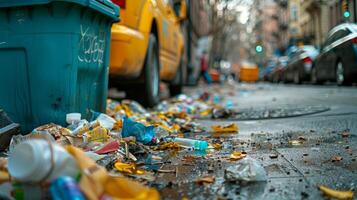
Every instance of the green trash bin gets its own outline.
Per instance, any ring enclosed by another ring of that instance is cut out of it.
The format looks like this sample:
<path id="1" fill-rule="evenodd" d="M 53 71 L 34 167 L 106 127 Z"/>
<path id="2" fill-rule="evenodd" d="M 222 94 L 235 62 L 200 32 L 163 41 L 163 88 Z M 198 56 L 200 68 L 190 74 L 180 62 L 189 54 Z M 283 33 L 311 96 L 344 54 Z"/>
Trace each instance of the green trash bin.
<path id="1" fill-rule="evenodd" d="M 111 27 L 112 23 L 119 20 L 119 8 L 109 0 L 0 0 L 0 105 L 15 123 L 19 123 L 24 135 L 36 127 L 43 124 L 53 122 L 64 126 L 66 113 L 80 112 L 84 118 L 90 118 L 90 110 L 105 112 L 107 93 Z"/>

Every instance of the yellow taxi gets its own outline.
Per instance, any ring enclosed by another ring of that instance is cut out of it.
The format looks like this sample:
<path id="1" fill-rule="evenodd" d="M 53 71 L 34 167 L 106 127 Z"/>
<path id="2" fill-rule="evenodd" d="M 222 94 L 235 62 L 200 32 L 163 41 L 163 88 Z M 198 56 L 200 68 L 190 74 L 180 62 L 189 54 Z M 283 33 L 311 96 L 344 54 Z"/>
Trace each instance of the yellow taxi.
<path id="1" fill-rule="evenodd" d="M 168 82 L 171 95 L 175 95 L 181 93 L 183 81 L 183 74 L 184 68 L 182 60 L 184 49 L 184 37 L 181 28 L 181 24 L 186 18 L 186 7 L 185 0 L 112 0 L 112 2 L 120 6 L 120 22 L 113 25 L 111 32 L 111 43 L 110 66 L 109 70 L 110 78 L 110 84 L 115 87 L 125 89 L 127 96 L 135 99 L 147 106 L 153 106 L 159 102 L 159 92 L 160 80 Z"/>
<path id="2" fill-rule="evenodd" d="M 240 67 L 239 74 L 239 80 L 245 82 L 255 82 L 259 80 L 259 69 L 257 65 L 253 63 L 245 62 L 243 62 Z"/>

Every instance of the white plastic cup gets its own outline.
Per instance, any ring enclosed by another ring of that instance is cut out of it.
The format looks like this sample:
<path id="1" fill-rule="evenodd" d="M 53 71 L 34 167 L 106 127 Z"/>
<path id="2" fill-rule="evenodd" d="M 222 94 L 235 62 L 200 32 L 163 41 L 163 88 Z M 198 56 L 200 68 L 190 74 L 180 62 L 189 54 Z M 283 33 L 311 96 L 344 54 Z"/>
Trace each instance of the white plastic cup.
<path id="1" fill-rule="evenodd" d="M 81 119 L 81 113 L 70 113 L 66 114 L 66 122 L 69 124 L 73 124 L 79 122 Z"/>
<path id="2" fill-rule="evenodd" d="M 40 139 L 32 139 L 19 144 L 15 147 L 9 158 L 8 168 L 10 175 L 20 181 L 27 182 L 39 182 L 46 178 L 45 181 L 51 181 L 60 176 L 70 176 L 74 178 L 79 174 L 79 169 L 74 158 L 62 147 L 60 145 L 53 143 L 49 143 L 48 141 Z M 52 145 L 53 151 L 53 161 L 55 161 L 51 172 L 51 154 L 50 145 Z M 47 179 L 46 175 L 48 175 Z"/>

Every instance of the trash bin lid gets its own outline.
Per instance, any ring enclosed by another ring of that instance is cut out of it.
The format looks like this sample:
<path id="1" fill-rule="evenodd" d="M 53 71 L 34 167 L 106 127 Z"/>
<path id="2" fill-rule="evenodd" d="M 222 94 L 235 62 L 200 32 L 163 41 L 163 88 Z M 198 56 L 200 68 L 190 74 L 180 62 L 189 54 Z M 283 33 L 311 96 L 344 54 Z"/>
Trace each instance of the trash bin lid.
<path id="1" fill-rule="evenodd" d="M 109 0 L 0 0 L 0 8 L 12 7 L 27 6 L 39 5 L 44 4 L 48 4 L 54 2 L 63 2 L 74 3 L 82 5 L 82 6 L 91 8 L 113 19 L 113 21 L 119 21 L 119 7 L 113 3 Z"/>

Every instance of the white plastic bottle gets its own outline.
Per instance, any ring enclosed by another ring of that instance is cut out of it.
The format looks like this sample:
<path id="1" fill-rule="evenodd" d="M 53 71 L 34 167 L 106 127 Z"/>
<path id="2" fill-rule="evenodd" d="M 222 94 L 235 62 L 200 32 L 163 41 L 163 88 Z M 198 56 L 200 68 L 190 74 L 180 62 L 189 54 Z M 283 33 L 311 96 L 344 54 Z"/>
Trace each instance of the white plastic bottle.
<path id="1" fill-rule="evenodd" d="M 57 144 L 53 143 L 49 143 L 48 141 L 41 139 L 32 139 L 17 145 L 12 152 L 9 157 L 8 168 L 10 175 L 20 181 L 27 182 L 36 182 L 44 180 L 46 177 L 46 181 L 51 181 L 60 176 L 70 176 L 76 178 L 80 172 L 75 160 L 64 148 Z M 51 168 L 51 155 L 53 158 L 53 165 Z M 52 145 L 53 151 L 52 155 L 51 154 L 50 145 Z M 46 175 L 48 175 L 47 179 Z"/>

